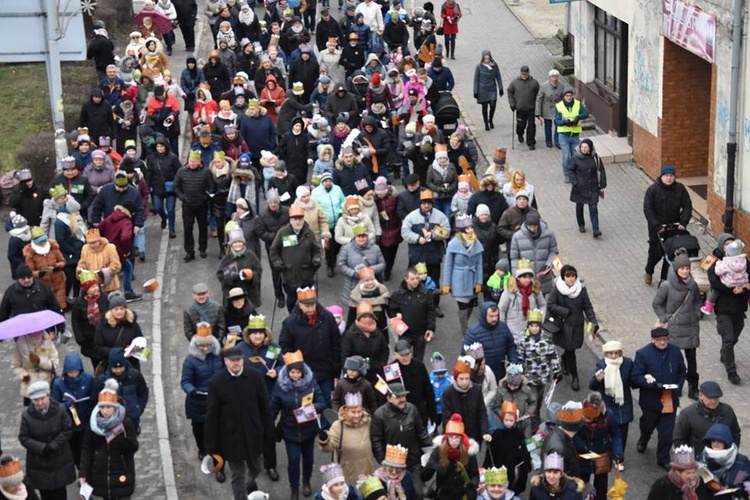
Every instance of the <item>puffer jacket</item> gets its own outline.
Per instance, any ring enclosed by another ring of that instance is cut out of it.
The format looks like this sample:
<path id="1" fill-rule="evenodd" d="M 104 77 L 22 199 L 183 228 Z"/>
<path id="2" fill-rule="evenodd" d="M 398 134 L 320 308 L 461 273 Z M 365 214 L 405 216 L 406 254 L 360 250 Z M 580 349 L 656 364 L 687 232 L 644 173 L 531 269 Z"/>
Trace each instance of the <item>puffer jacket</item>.
<path id="1" fill-rule="evenodd" d="M 514 274 L 519 259 L 527 259 L 531 261 L 533 271 L 537 274 L 542 271 L 551 266 L 552 261 L 559 252 L 555 235 L 548 227 L 546 221 L 540 221 L 537 234 L 531 234 L 524 222 L 521 229 L 514 233 L 510 248 L 511 269 Z"/>
<path id="2" fill-rule="evenodd" d="M 205 422 L 208 387 L 208 383 L 212 376 L 224 367 L 220 354 L 220 343 L 214 337 L 211 350 L 207 353 L 203 353 L 198 346 L 195 337 L 189 342 L 188 355 L 183 362 L 181 380 L 181 388 L 186 393 L 185 406 L 185 414 L 188 419 L 197 422 Z"/>
<path id="3" fill-rule="evenodd" d="M 106 238 L 101 238 L 98 248 L 95 250 L 88 244 L 84 245 L 81 252 L 81 257 L 78 264 L 77 270 L 88 270 L 99 271 L 108 267 L 111 271 L 111 280 L 108 284 L 100 286 L 103 293 L 107 293 L 120 288 L 120 283 L 118 274 L 122 266 L 115 245 L 110 243 Z"/>
<path id="4" fill-rule="evenodd" d="M 49 251 L 43 255 L 34 250 L 32 243 L 24 247 L 23 254 L 26 263 L 33 272 L 35 279 L 40 279 L 48 285 L 54 294 L 57 301 L 61 309 L 67 309 L 65 289 L 65 275 L 64 270 L 66 266 L 66 262 L 57 242 L 53 240 L 48 240 L 49 246 Z"/>
<path id="5" fill-rule="evenodd" d="M 580 465 L 577 451 L 573 439 L 566 434 L 560 427 L 556 427 L 544 442 L 541 456 L 545 457 L 553 451 L 562 456 L 564 461 L 564 473 L 571 477 L 577 478 L 581 476 Z M 532 495 L 531 498 L 537 498 Z"/>
<path id="6" fill-rule="evenodd" d="M 692 213 L 692 202 L 688 193 L 684 185 L 675 181 L 671 186 L 664 185 L 659 177 L 654 183 L 649 186 L 644 197 L 643 210 L 650 232 L 655 232 L 662 224 L 679 223 L 686 227 L 690 220 Z"/>
<path id="7" fill-rule="evenodd" d="M 70 412 L 74 432 L 83 432 L 88 428 L 88 424 L 93 405 L 90 396 L 94 379 L 92 375 L 85 370 L 79 353 L 70 353 L 65 356 L 62 370 L 60 376 L 55 379 L 52 385 L 51 398 L 60 403 Z M 79 370 L 79 375 L 74 380 L 67 373 L 74 370 Z M 78 418 L 78 425 L 72 415 L 74 410 Z"/>
<path id="8" fill-rule="evenodd" d="M 348 304 L 351 293 L 355 286 L 359 283 L 358 270 L 359 266 L 371 267 L 374 271 L 376 275 L 381 275 L 385 269 L 385 260 L 379 247 L 368 240 L 364 246 L 360 246 L 356 241 L 351 241 L 342 247 L 337 260 L 337 267 L 346 278 L 341 291 L 341 304 Z"/>
<path id="9" fill-rule="evenodd" d="M 23 398 L 28 398 L 28 386 L 38 381 L 45 381 L 51 384 L 55 376 L 56 371 L 59 366 L 59 356 L 55 344 L 51 341 L 46 333 L 37 333 L 30 335 L 22 336 L 17 339 L 11 364 L 11 368 L 14 374 L 20 381 L 20 393 Z M 38 364 L 33 364 L 29 358 L 32 353 L 36 354 L 39 358 Z M 28 376 L 29 380 L 23 380 Z"/>
<path id="10" fill-rule="evenodd" d="M 302 401 L 312 395 L 312 403 L 317 414 L 321 414 L 326 407 L 320 388 L 313 377 L 313 371 L 304 363 L 302 377 L 296 381 L 291 381 L 286 365 L 278 371 L 278 381 L 270 397 L 270 401 L 274 422 L 281 412 L 283 439 L 288 442 L 301 443 L 312 440 L 316 437 L 319 427 L 315 419 L 301 423 L 295 418 L 294 411 L 303 406 Z"/>
<path id="11" fill-rule="evenodd" d="M 99 226 L 100 234 L 116 247 L 119 260 L 122 264 L 129 256 L 133 242 L 133 226 L 129 211 L 122 206 L 116 206 L 114 212 L 103 220 Z"/>
<path id="12" fill-rule="evenodd" d="M 94 168 L 93 163 L 85 167 L 82 174 L 88 181 L 94 192 L 98 193 L 101 188 L 105 185 L 114 182 L 115 171 L 113 167 L 106 164 L 106 161 L 101 169 Z"/>
<path id="13" fill-rule="evenodd" d="M 98 432 L 87 430 L 83 442 L 79 477 L 86 478 L 88 484 L 93 487 L 93 495 L 100 496 L 104 498 L 122 498 L 132 496 L 135 490 L 136 476 L 134 456 L 139 447 L 136 431 L 136 427 L 131 419 L 123 415 L 123 431 L 111 440 L 100 434 L 104 431 L 93 426 Z M 94 416 L 91 421 L 95 423 Z"/>
<path id="14" fill-rule="evenodd" d="M 710 266 L 707 272 L 711 289 L 719 293 L 716 299 L 715 314 L 720 315 L 743 316 L 748 307 L 748 298 L 750 294 L 747 290 L 740 294 L 734 294 L 732 288 L 725 285 L 715 271 L 715 266 Z M 733 237 L 730 235 L 721 235 L 718 239 L 718 246 L 714 249 L 712 253 L 716 258 L 721 259 L 725 257 L 723 247 L 727 237 Z M 750 261 L 748 261 L 748 268 L 750 268 Z M 750 280 L 750 272 L 748 276 Z"/>
<path id="15" fill-rule="evenodd" d="M 583 344 L 585 323 L 590 322 L 598 324 L 585 284 L 581 282 L 581 291 L 576 297 L 567 296 L 560 292 L 560 288 L 566 289 L 563 278 L 557 277 L 553 283 L 552 291 L 547 295 L 547 311 L 564 320 L 561 331 L 553 335 L 553 339 L 556 345 L 566 350 L 580 349 Z"/>
<path id="16" fill-rule="evenodd" d="M 379 244 L 383 247 L 398 246 L 402 240 L 401 233 L 401 219 L 398 213 L 398 192 L 394 186 L 389 185 L 387 193 L 383 199 L 376 195 L 375 203 L 376 203 L 379 221 L 381 231 Z"/>
<path id="17" fill-rule="evenodd" d="M 674 267 L 670 267 L 666 280 L 661 283 L 652 303 L 652 307 L 660 321 L 665 323 L 669 320 L 669 339 L 670 343 L 682 349 L 696 348 L 700 347 L 700 325 L 702 300 L 698 287 L 691 274 L 685 281 L 679 278 Z"/>
<path id="18" fill-rule="evenodd" d="M 609 452 L 611 457 L 619 461 L 623 458 L 623 449 L 621 436 L 619 427 L 610 410 L 605 407 L 605 413 L 589 422 L 584 422 L 583 426 L 574 437 L 574 442 L 578 450 L 586 450 L 601 454 Z M 593 473 L 592 460 L 579 459 L 579 465 L 581 470 L 584 474 L 589 473 Z"/>
<path id="19" fill-rule="evenodd" d="M 76 477 L 75 466 L 69 442 L 72 431 L 72 425 L 70 417 L 61 404 L 54 400 L 50 400 L 48 410 L 43 414 L 32 405 L 26 408 L 22 414 L 20 430 L 18 438 L 22 446 L 27 450 L 26 457 L 26 473 L 30 483 L 35 489 L 50 490 L 61 488 L 75 481 Z"/>
<path id="20" fill-rule="evenodd" d="M 346 331 L 342 337 L 341 357 L 342 363 L 342 367 L 347 358 L 357 355 L 369 361 L 368 365 L 367 374 L 363 377 L 372 383 L 377 383 L 377 374 L 381 373 L 383 366 L 388 362 L 389 350 L 387 336 L 387 332 L 376 329 L 367 336 L 354 322 Z"/>
<path id="21" fill-rule="evenodd" d="M 570 164 L 570 173 L 571 186 L 570 201 L 575 203 L 590 204 L 597 204 L 600 196 L 600 191 L 605 189 L 607 186 L 606 172 L 603 163 L 598 155 L 592 147 L 590 154 L 583 154 L 577 147 Z"/>
<path id="22" fill-rule="evenodd" d="M 742 254 L 731 256 L 726 255 L 723 259 L 716 261 L 713 267 L 714 271 L 721 279 L 724 284 L 730 287 L 737 287 L 742 286 L 747 283 L 748 269 L 748 262 L 747 255 L 743 253 Z"/>
<path id="23" fill-rule="evenodd" d="M 491 219 L 495 224 L 498 224 L 504 212 L 508 209 L 508 205 L 501 191 L 478 191 L 470 196 L 467 215 L 474 215 L 476 211 L 477 205 L 484 204 L 490 209 Z"/>
<path id="24" fill-rule="evenodd" d="M 354 238 L 353 229 L 356 224 L 363 224 L 367 226 L 368 240 L 371 244 L 375 242 L 376 236 L 374 224 L 368 215 L 361 212 L 357 215 L 357 220 L 352 220 L 348 217 L 340 217 L 335 227 L 335 233 L 334 237 L 336 242 L 343 247 L 353 241 Z"/>
<path id="25" fill-rule="evenodd" d="M 440 226 L 450 233 L 450 224 L 448 219 L 440 210 L 432 209 L 427 215 L 419 209 L 410 213 L 403 220 L 401 230 L 401 234 L 403 238 L 409 245 L 408 261 L 412 263 L 417 262 L 424 262 L 427 264 L 440 264 L 443 259 L 443 241 L 433 239 L 421 246 L 418 242 L 423 235 L 423 230 L 425 229 L 431 232 L 436 226 Z"/>
<path id="26" fill-rule="evenodd" d="M 253 369 L 259 372 L 264 378 L 268 395 L 272 394 L 279 376 L 272 378 L 266 375 L 272 367 L 277 373 L 284 364 L 280 346 L 273 341 L 273 334 L 269 328 L 265 328 L 265 337 L 260 346 L 254 347 L 250 341 L 248 329 L 244 329 L 242 335 L 243 341 L 238 341 L 236 345 L 242 350 L 246 368 Z"/>
<path id="27" fill-rule="evenodd" d="M 203 168 L 191 169 L 183 167 L 176 172 L 174 179 L 174 192 L 177 197 L 183 204 L 194 207 L 206 205 L 208 198 L 207 192 L 214 192 L 215 186 L 213 176 L 208 168 Z"/>
<path id="28" fill-rule="evenodd" d="M 558 81 L 554 86 L 550 80 L 541 84 L 539 91 L 536 97 L 535 110 L 535 115 L 546 120 L 554 120 L 555 116 L 555 105 L 562 100 L 565 86 L 562 82 Z"/>
<path id="29" fill-rule="evenodd" d="M 282 323 L 282 330 L 279 337 L 279 343 L 284 353 L 300 350 L 304 356 L 306 365 L 312 370 L 316 380 L 321 381 L 335 378 L 340 375 L 341 367 L 341 335 L 332 314 L 321 305 L 317 303 L 314 325 L 308 321 L 297 304 L 292 312 Z"/>
<path id="30" fill-rule="evenodd" d="M 345 201 L 345 197 L 340 187 L 336 185 L 332 185 L 332 189 L 328 190 L 321 184 L 311 191 L 311 198 L 316 201 L 324 212 L 327 219 L 329 228 L 336 226 L 338 220 L 341 215 L 341 209 Z"/>
<path id="31" fill-rule="evenodd" d="M 432 295 L 421 283 L 415 290 L 410 290 L 407 286 L 405 280 L 402 280 L 400 285 L 392 294 L 388 306 L 388 313 L 391 318 L 400 312 L 403 320 L 409 327 L 404 336 L 411 339 L 423 336 L 427 330 L 435 331 L 436 322 L 435 307 Z"/>
<path id="32" fill-rule="evenodd" d="M 516 278 L 510 277 L 508 281 L 507 287 L 502 294 L 498 305 L 500 312 L 500 321 L 506 323 L 508 327 L 513 335 L 516 345 L 520 345 L 525 336 L 527 325 L 527 320 L 523 313 L 522 306 L 522 297 L 521 293 L 518 289 Z M 532 292 L 529 297 L 529 310 L 534 309 L 539 309 L 544 313 L 546 306 L 546 301 L 542 292 L 542 285 L 538 279 L 533 279 L 533 287 Z"/>
<path id="33" fill-rule="evenodd" d="M 448 243 L 446 252 L 443 285 L 449 287 L 451 295 L 455 297 L 473 297 L 475 293 L 475 286 L 483 284 L 483 256 L 484 248 L 481 242 L 475 241 L 470 252 L 458 238 L 454 237 Z"/>
<path id="34" fill-rule="evenodd" d="M 132 343 L 136 337 L 143 337 L 141 329 L 135 317 L 135 313 L 130 309 L 126 309 L 125 317 L 119 324 L 112 314 L 111 310 L 102 315 L 101 321 L 95 335 L 94 344 L 94 351 L 97 357 L 105 361 L 109 359 L 110 350 L 119 347 L 124 348 Z M 134 367 L 139 368 L 139 361 L 131 357 L 129 360 Z"/>
<path id="35" fill-rule="evenodd" d="M 283 282 L 290 287 L 306 286 L 314 282 L 316 273 L 322 262 L 321 255 L 321 247 L 310 228 L 305 224 L 299 234 L 295 235 L 290 223 L 279 229 L 270 247 L 269 258 L 272 266 L 282 273 Z M 284 239 L 289 240 L 294 234 L 297 239 L 297 245 L 284 246 Z"/>
<path id="36" fill-rule="evenodd" d="M 419 465 L 422 453 L 422 447 L 431 446 L 431 441 L 417 409 L 413 404 L 407 402 L 403 410 L 400 409 L 389 403 L 384 404 L 377 409 L 373 415 L 370 429 L 372 444 L 372 451 L 377 462 L 381 462 L 385 459 L 386 446 L 399 444 L 409 450 L 406 462 L 407 468 Z"/>
<path id="37" fill-rule="evenodd" d="M 339 408 L 338 413 L 339 418 L 328 430 L 324 440 L 319 436 L 316 440 L 322 451 L 332 453 L 333 461 L 342 464 L 345 478 L 351 484 L 356 484 L 359 476 L 371 474 L 376 467 L 372 454 L 370 427 L 371 423 L 371 416 L 365 411 L 360 421 L 355 423 L 347 419 L 345 408 Z"/>
<path id="38" fill-rule="evenodd" d="M 157 143 L 163 144 L 167 149 L 163 155 L 155 152 L 148 157 L 146 164 L 145 179 L 148 186 L 151 190 L 153 194 L 159 196 L 174 195 L 174 190 L 167 192 L 165 186 L 165 182 L 173 182 L 177 173 L 181 167 L 179 159 L 174 153 L 170 151 L 169 141 L 164 138 L 157 138 Z"/>
<path id="39" fill-rule="evenodd" d="M 477 323 L 468 328 L 463 344 L 469 345 L 475 342 L 481 343 L 484 349 L 486 363 L 492 370 L 498 380 L 505 377 L 505 361 L 516 363 L 518 359 L 515 342 L 511 333 L 506 324 L 500 321 L 494 327 L 488 324 L 486 319 L 488 308 L 498 306 L 493 302 L 486 301 L 481 304 Z"/>

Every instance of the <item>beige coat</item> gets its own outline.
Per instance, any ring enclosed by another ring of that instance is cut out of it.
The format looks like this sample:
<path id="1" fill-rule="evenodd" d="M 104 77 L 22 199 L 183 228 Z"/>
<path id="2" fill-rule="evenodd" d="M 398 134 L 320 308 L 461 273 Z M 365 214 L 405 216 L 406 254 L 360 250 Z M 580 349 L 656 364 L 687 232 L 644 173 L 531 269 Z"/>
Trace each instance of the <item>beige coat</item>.
<path id="1" fill-rule="evenodd" d="M 294 204 L 302 207 L 305 211 L 304 219 L 312 231 L 317 241 L 322 244 L 322 239 L 326 238 L 329 239 L 332 237 L 327 217 L 322 207 L 312 198 L 310 200 L 306 205 L 300 202 L 299 197 Z M 325 256 L 325 249 L 322 247 L 322 255 Z"/>
<path id="2" fill-rule="evenodd" d="M 110 284 L 101 287 L 103 292 L 110 292 L 120 288 L 120 283 L 118 273 L 121 268 L 121 263 L 115 245 L 110 243 L 107 239 L 102 237 L 98 250 L 93 250 L 90 244 L 85 244 L 82 249 L 81 256 L 77 269 L 77 274 L 82 270 L 100 271 L 105 268 L 109 268 L 112 271 Z"/>
<path id="3" fill-rule="evenodd" d="M 341 462 L 346 480 L 350 484 L 356 484 L 360 475 L 369 475 L 375 470 L 376 464 L 372 454 L 370 431 L 371 416 L 365 411 L 359 423 L 355 425 L 346 420 L 345 407 L 341 407 L 338 412 L 339 420 L 333 423 L 328 431 L 327 439 L 323 442 L 318 436 L 316 440 L 323 451 L 333 453 L 333 462 Z M 338 452 L 341 435 L 342 424 L 344 428 L 340 457 Z"/>
<path id="4" fill-rule="evenodd" d="M 354 237 L 353 232 L 353 228 L 357 223 L 361 223 L 367 225 L 368 236 L 371 243 L 375 243 L 375 229 L 372 221 L 369 216 L 362 212 L 360 212 L 357 217 L 357 221 L 353 222 L 349 221 L 347 216 L 343 215 L 337 222 L 335 229 L 335 240 L 339 245 L 343 246 L 350 242 Z"/>
<path id="5" fill-rule="evenodd" d="M 58 351 L 46 332 L 38 332 L 17 338 L 13 359 L 11 365 L 13 372 L 21 382 L 20 393 L 22 397 L 28 397 L 28 385 L 38 381 L 46 381 L 52 384 L 56 371 L 59 366 L 59 358 Z M 39 363 L 35 365 L 29 358 L 33 352 L 39 357 Z"/>

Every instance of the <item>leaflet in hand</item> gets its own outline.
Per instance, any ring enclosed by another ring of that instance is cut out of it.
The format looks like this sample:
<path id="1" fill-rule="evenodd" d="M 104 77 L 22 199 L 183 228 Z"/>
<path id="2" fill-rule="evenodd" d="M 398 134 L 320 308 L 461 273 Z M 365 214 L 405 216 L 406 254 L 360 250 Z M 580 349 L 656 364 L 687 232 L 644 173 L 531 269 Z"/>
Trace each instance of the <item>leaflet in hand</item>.
<path id="1" fill-rule="evenodd" d="M 311 404 L 309 405 L 300 407 L 294 410 L 294 415 L 296 420 L 298 424 L 301 424 L 315 420 L 317 417 L 317 413 L 314 406 Z"/>

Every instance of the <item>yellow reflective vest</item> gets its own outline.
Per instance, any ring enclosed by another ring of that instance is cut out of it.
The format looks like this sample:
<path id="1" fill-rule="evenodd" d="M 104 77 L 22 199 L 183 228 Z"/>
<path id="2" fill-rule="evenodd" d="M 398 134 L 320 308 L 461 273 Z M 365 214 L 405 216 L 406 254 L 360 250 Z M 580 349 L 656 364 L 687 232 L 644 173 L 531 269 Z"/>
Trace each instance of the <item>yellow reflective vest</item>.
<path id="1" fill-rule="evenodd" d="M 570 119 L 576 119 L 580 116 L 581 106 L 580 100 L 574 99 L 573 104 L 570 110 L 565 106 L 565 102 L 561 101 L 556 104 L 556 109 L 562 116 L 563 120 Z M 557 133 L 575 133 L 580 134 L 582 131 L 582 127 L 580 121 L 575 125 L 561 125 L 557 127 Z"/>

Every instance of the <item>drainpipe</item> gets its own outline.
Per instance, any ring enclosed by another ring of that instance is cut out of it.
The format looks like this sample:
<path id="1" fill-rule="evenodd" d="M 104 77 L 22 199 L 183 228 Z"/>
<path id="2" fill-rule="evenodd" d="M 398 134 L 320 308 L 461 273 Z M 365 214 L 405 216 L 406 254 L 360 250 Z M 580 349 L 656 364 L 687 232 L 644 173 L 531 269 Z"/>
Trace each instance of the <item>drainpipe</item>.
<path id="1" fill-rule="evenodd" d="M 731 79 L 729 110 L 729 140 L 727 144 L 727 161 L 726 206 L 722 221 L 724 225 L 724 232 L 733 234 L 734 226 L 734 214 L 735 210 L 734 201 L 736 174 L 737 137 L 738 107 L 738 95 L 740 83 L 740 67 L 742 47 L 742 27 L 744 8 L 744 0 L 734 0 L 734 10 L 732 34 L 732 56 Z"/>

